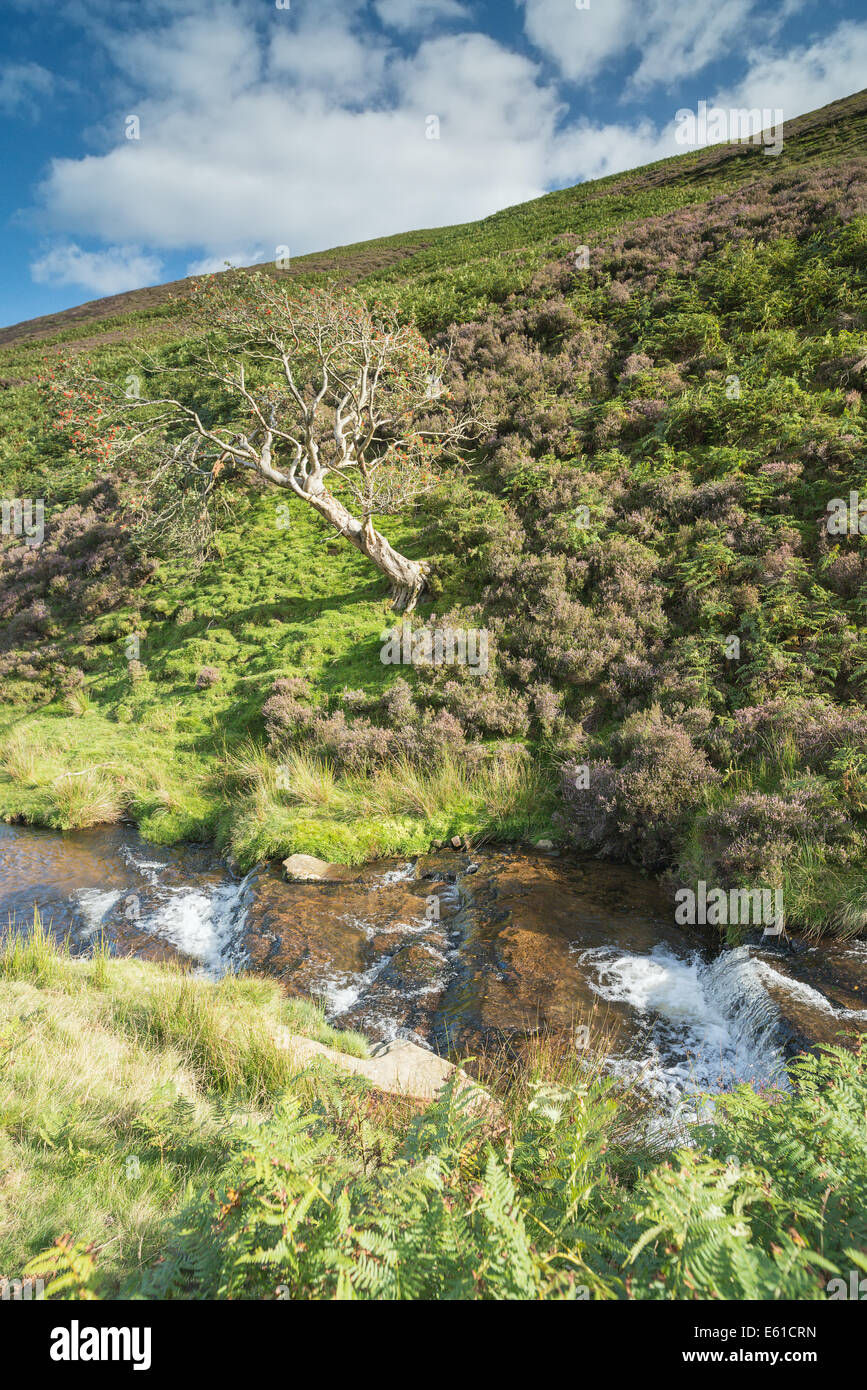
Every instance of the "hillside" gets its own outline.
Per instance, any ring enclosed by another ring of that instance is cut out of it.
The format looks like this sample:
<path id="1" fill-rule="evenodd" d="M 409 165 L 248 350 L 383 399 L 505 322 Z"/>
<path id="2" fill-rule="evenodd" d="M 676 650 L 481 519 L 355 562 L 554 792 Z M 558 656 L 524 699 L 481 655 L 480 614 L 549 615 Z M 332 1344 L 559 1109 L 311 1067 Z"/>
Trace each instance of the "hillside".
<path id="1" fill-rule="evenodd" d="M 688 200 L 682 186 L 694 183 L 722 188 L 755 173 L 762 151 L 750 145 L 720 145 L 660 162 L 642 169 L 582 184 L 497 213 L 477 223 L 416 231 L 295 258 L 280 276 L 303 279 L 334 275 L 348 283 L 370 278 L 411 256 L 414 265 L 401 267 L 400 279 L 444 266 L 453 268 L 511 248 L 527 249 L 553 233 L 575 231 L 575 216 L 586 226 L 613 225 L 628 219 L 630 197 L 661 185 L 682 187 L 675 201 Z M 68 335 L 75 341 L 82 325 L 119 335 L 126 330 L 116 321 L 168 306 L 173 296 L 182 293 L 191 281 L 182 280 L 102 298 L 52 315 L 0 328 L 0 346 Z M 794 163 L 801 167 L 864 152 L 863 116 L 867 100 L 863 91 L 786 124 L 786 142 L 781 157 L 774 160 L 775 169 Z"/>
<path id="2" fill-rule="evenodd" d="M 126 529 L 137 478 L 105 478 L 60 428 L 38 375 L 85 351 L 102 374 L 124 379 L 141 351 L 188 370 L 191 327 L 165 285 L 0 331 L 0 473 L 4 497 L 45 499 L 46 536 L 38 547 L 5 537 L 0 565 L 1 814 L 65 828 L 131 815 L 154 840 L 216 837 L 241 865 L 300 850 L 343 862 L 426 849 L 434 839 L 557 837 L 685 883 L 783 887 L 791 924 L 854 935 L 867 925 L 867 798 L 865 616 L 867 569 L 863 532 L 828 533 L 828 502 L 867 494 L 863 392 L 867 384 L 867 92 L 790 123 L 778 159 L 750 146 L 721 146 L 562 191 L 469 225 L 419 231 L 298 259 L 284 275 L 290 285 L 342 281 L 396 306 L 431 338 L 456 325 L 449 384 L 457 402 L 481 392 L 497 422 L 491 436 L 410 515 L 382 521 L 391 542 L 434 565 L 434 593 L 413 621 L 488 630 L 494 655 L 489 674 L 383 666 L 380 634 L 394 622 L 378 575 L 304 506 L 259 486 L 224 485 L 215 550 L 201 568 Z M 575 266 L 579 246 L 589 247 L 588 269 Z"/>

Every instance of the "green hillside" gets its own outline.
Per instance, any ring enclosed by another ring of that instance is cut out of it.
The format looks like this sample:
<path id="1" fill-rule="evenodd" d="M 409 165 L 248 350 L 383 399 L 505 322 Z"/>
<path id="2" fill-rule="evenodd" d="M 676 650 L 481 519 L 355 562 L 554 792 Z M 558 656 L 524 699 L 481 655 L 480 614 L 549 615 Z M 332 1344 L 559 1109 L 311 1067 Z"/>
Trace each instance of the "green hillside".
<path id="1" fill-rule="evenodd" d="M 417 231 L 295 260 L 286 287 L 340 281 L 395 306 L 431 339 L 455 326 L 449 385 L 457 401 L 483 396 L 495 428 L 413 513 L 380 524 L 407 556 L 432 562 L 432 591 L 412 622 L 489 630 L 493 657 L 489 673 L 383 666 L 380 635 L 394 623 L 380 576 L 301 502 L 259 484 L 225 483 L 216 499 L 217 540 L 202 568 L 128 526 L 140 479 L 100 476 L 76 441 L 57 428 L 41 375 L 84 353 L 100 373 L 123 381 L 141 353 L 191 371 L 190 323 L 167 290 L 143 290 L 0 333 L 0 473 L 4 498 L 45 499 L 45 543 L 5 536 L 0 560 L 1 814 L 67 828 L 132 814 L 153 840 L 215 837 L 242 863 L 299 850 L 346 862 L 425 849 L 436 839 L 558 837 L 688 883 L 784 887 L 790 923 L 850 935 L 867 924 L 867 783 L 864 535 L 827 532 L 828 502 L 867 494 L 863 391 L 867 385 L 867 92 L 790 123 L 778 159 L 753 146 L 713 148 L 550 195 L 467 226 Z"/>

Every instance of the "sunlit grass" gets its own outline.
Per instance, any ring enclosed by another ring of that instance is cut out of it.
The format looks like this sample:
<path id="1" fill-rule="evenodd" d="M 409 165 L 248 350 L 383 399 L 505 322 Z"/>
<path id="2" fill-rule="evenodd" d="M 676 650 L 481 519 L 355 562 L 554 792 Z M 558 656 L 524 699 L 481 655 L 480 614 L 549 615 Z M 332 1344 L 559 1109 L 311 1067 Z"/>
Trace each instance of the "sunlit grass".
<path id="1" fill-rule="evenodd" d="M 20 785 L 29 786 L 41 781 L 47 774 L 48 765 L 42 747 L 32 731 L 26 727 L 17 727 L 0 743 L 0 768 L 11 781 Z"/>
<path id="2" fill-rule="evenodd" d="M 74 958 L 37 913 L 32 923 L 11 925 L 0 939 L 0 1035 L 5 1063 L 0 1071 L 0 1270 L 18 1275 L 31 1255 L 72 1228 L 93 1244 L 107 1279 L 121 1278 L 158 1257 L 163 1222 L 182 1203 L 188 1182 L 213 1181 L 223 1162 L 233 1134 L 248 1117 L 265 1114 L 298 1071 L 280 1038 L 284 1029 L 357 1056 L 367 1055 L 367 1044 L 360 1035 L 330 1028 L 317 1001 L 286 998 L 276 980 L 229 976 L 217 984 L 191 976 L 181 967 L 113 957 L 103 941 L 85 958 Z"/>
<path id="3" fill-rule="evenodd" d="M 84 828 L 117 821 L 123 814 L 125 799 L 115 782 L 99 769 L 85 769 L 78 772 L 65 772 L 56 778 L 53 785 L 54 818 L 57 828 L 65 830 Z"/>
<path id="4" fill-rule="evenodd" d="M 245 868 L 260 859 L 298 852 L 316 854 L 342 863 L 359 864 L 369 859 L 426 852 L 433 843 L 458 835 L 473 843 L 499 839 L 519 839 L 550 833 L 556 779 L 553 770 L 522 756 L 493 758 L 473 767 L 457 755 L 443 756 L 422 767 L 403 759 L 361 771 L 336 771 L 327 758 L 316 752 L 296 749 L 274 760 L 256 746 L 245 745 L 225 767 L 239 800 L 224 823 L 223 836 L 237 862 Z"/>

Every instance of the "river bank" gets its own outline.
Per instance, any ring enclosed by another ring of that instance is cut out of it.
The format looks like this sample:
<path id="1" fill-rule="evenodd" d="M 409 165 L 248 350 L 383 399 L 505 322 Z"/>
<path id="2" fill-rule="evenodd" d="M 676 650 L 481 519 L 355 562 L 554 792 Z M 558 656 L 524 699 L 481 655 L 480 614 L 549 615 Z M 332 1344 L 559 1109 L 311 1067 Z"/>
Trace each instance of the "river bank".
<path id="1" fill-rule="evenodd" d="M 39 932 L 0 946 L 0 1026 L 7 1062 L 0 1076 L 0 1268 L 41 1283 L 49 1299 L 643 1299 L 827 1299 L 850 1287 L 852 1261 L 865 1244 L 863 1127 L 867 1066 L 859 1055 L 840 1049 L 795 1063 L 789 1077 L 716 1095 L 696 1122 L 648 1131 L 648 1098 L 632 1077 L 610 1072 L 600 1054 L 547 1034 L 529 1039 L 519 1058 L 491 1058 L 486 1075 L 495 1105 L 471 1110 L 452 1086 L 428 1105 L 385 1093 L 361 1076 L 344 1075 L 323 1061 L 303 1066 L 273 1036 L 280 1025 L 320 1035 L 328 1024 L 310 1005 L 287 997 L 275 980 L 226 974 L 217 982 L 167 963 L 114 957 L 103 946 L 74 959 Z M 335 1046 L 365 1049 L 357 1034 L 329 1035 Z"/>
<path id="2" fill-rule="evenodd" d="M 330 882 L 286 882 L 278 862 L 234 874 L 211 846 L 154 847 L 128 825 L 63 832 L 0 825 L 0 908 L 12 926 L 0 948 L 0 1030 L 8 1061 L 0 1088 L 0 1266 L 44 1280 L 49 1298 L 579 1297 L 828 1298 L 828 1279 L 846 1279 L 863 1227 L 863 1010 L 867 952 L 859 943 L 723 946 L 713 931 L 677 927 L 669 900 L 647 876 L 621 866 L 499 846 L 372 863 Z M 447 1086 L 432 1102 L 382 1090 L 382 1045 L 419 1046 Z M 488 1092 L 483 1106 L 469 1110 L 436 1052 L 460 1063 Z M 287 1233 L 274 1248 L 274 1211 Z"/>

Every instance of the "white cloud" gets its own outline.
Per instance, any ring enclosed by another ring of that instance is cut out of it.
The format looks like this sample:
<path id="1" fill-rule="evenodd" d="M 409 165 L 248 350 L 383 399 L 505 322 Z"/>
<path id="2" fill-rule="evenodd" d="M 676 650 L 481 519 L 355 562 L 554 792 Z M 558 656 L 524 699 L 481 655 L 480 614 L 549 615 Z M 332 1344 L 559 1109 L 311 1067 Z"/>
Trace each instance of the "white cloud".
<path id="1" fill-rule="evenodd" d="M 563 76 L 573 82 L 592 81 L 606 66 L 631 54 L 640 54 L 640 60 L 628 81 L 631 93 L 658 84 L 669 85 L 683 77 L 694 75 L 712 62 L 729 55 L 735 38 L 742 35 L 756 0 L 729 0 L 712 6 L 691 0 L 610 0 L 579 10 L 573 0 L 521 0 L 525 10 L 525 29 L 529 40 L 555 64 Z M 763 33 L 765 38 L 775 22 L 773 17 L 763 15 Z"/>
<path id="2" fill-rule="evenodd" d="M 0 110 L 10 114 L 20 114 L 33 115 L 38 112 L 41 101 L 51 94 L 55 86 L 55 80 L 50 72 L 34 62 L 5 65 L 0 71 Z"/>
<path id="3" fill-rule="evenodd" d="M 345 12 L 330 12 L 328 31 L 317 31 L 317 45 L 330 67 L 311 81 L 310 66 L 291 58 L 293 34 L 308 42 L 303 23 L 265 49 L 250 49 L 252 31 L 242 18 L 227 11 L 203 17 L 198 27 L 187 17 L 155 39 L 129 42 L 124 58 L 131 70 L 145 62 L 157 95 L 131 97 L 129 109 L 141 118 L 141 140 L 124 140 L 120 113 L 112 124 L 114 145 L 105 154 L 53 161 L 40 194 L 46 220 L 66 235 L 170 249 L 199 249 L 205 257 L 223 256 L 227 247 L 290 245 L 293 255 L 409 228 L 471 219 L 542 193 L 562 110 L 555 88 L 539 84 L 537 65 L 479 33 L 430 38 L 408 54 L 369 34 L 363 67 Z M 233 95 L 228 98 L 222 76 L 233 54 L 239 55 Z M 427 116 L 440 117 L 440 140 L 426 139 Z M 383 90 L 375 99 L 360 100 L 373 83 Z"/>
<path id="4" fill-rule="evenodd" d="M 420 31 L 427 30 L 439 21 L 461 20 L 468 18 L 468 7 L 459 0 L 375 0 L 375 8 L 382 22 L 398 30 L 411 31 Z"/>
<path id="5" fill-rule="evenodd" d="M 642 121 L 635 125 L 612 123 L 599 124 L 588 121 L 582 121 L 563 133 L 553 146 L 548 160 L 548 173 L 551 181 L 563 185 L 580 179 L 592 180 L 642 166 L 684 152 L 683 147 L 676 144 L 674 126 L 658 131 L 650 121 Z"/>
<path id="6" fill-rule="evenodd" d="M 822 39 L 783 54 L 766 54 L 756 59 L 741 82 L 716 96 L 715 104 L 725 107 L 781 108 L 786 121 L 861 90 L 867 71 L 867 22 L 844 22 Z"/>
<path id="7" fill-rule="evenodd" d="M 190 262 L 186 268 L 186 274 L 192 276 L 208 275 L 226 270 L 227 264 L 233 267 L 244 267 L 264 263 L 267 257 L 263 248 L 257 247 L 252 249 L 235 249 Z"/>
<path id="8" fill-rule="evenodd" d="M 388 44 L 374 41 L 369 32 L 355 33 L 347 23 L 348 16 L 325 12 L 319 6 L 314 10 L 306 10 L 295 27 L 279 29 L 271 41 L 269 51 L 269 74 L 282 82 L 291 81 L 298 90 L 316 89 L 326 94 L 331 89 L 338 104 L 357 107 L 363 102 L 370 102 L 381 89 L 390 52 Z"/>
<path id="9" fill-rule="evenodd" d="M 698 73 L 714 62 L 729 56 L 734 45 L 744 39 L 753 8 L 753 0 L 726 0 L 721 4 L 696 4 L 694 0 L 681 0 L 673 5 L 670 0 L 658 0 L 646 10 L 646 27 L 641 43 L 642 59 L 630 80 L 630 89 L 640 91 L 659 84 L 669 86 L 675 81 Z M 763 26 L 764 37 L 768 34 L 769 26 L 766 20 Z"/>
<path id="10" fill-rule="evenodd" d="M 162 263 L 158 257 L 141 252 L 137 246 L 114 246 L 90 253 L 71 241 L 53 247 L 31 264 L 31 275 L 35 282 L 58 286 L 73 285 L 103 296 L 119 293 L 160 282 Z"/>
<path id="11" fill-rule="evenodd" d="M 44 227 L 64 239 L 97 239 L 110 245 L 105 253 L 84 253 L 72 242 L 66 257 L 79 282 L 104 293 L 157 279 L 159 262 L 140 248 L 187 253 L 191 273 L 272 258 L 284 244 L 296 255 L 399 231 L 473 219 L 540 195 L 549 187 L 626 170 L 677 152 L 673 122 L 658 130 L 650 121 L 618 122 L 609 115 L 569 122 L 559 86 L 531 59 L 478 32 L 453 33 L 398 43 L 362 21 L 371 14 L 367 0 L 319 0 L 316 6 L 277 12 L 280 20 L 256 27 L 244 0 L 166 15 L 161 29 L 106 40 L 126 77 L 128 105 L 116 107 L 105 127 L 106 153 L 53 160 L 38 195 Z M 528 25 L 548 23 L 546 40 L 567 74 L 595 75 L 610 57 L 641 41 L 633 80 L 638 86 L 699 68 L 730 41 L 732 26 L 752 0 L 731 0 L 722 19 L 682 0 L 612 0 L 580 12 L 571 0 L 524 0 Z M 862 84 L 867 48 L 865 25 L 845 24 L 815 45 L 776 55 L 769 44 L 730 94 L 705 94 L 722 105 L 782 106 L 787 117 L 852 90 Z M 123 139 L 124 113 L 141 117 L 141 139 Z M 563 25 L 578 25 L 586 46 L 565 43 Z M 438 117 L 440 139 L 426 139 L 428 117 Z M 388 0 L 394 17 L 410 7 Z"/>
<path id="12" fill-rule="evenodd" d="M 606 63 L 629 50 L 636 42 L 635 22 L 639 5 L 633 0 L 611 0 L 586 10 L 578 10 L 573 0 L 522 0 L 525 11 L 525 29 L 528 37 L 537 48 L 553 61 L 564 76 L 574 81 L 589 79 L 596 75 Z"/>
<path id="13" fill-rule="evenodd" d="M 239 9 L 215 7 L 182 15 L 165 27 L 133 32 L 124 29 L 105 33 L 104 42 L 119 70 L 135 82 L 146 76 L 149 97 L 153 101 L 161 99 L 188 110 L 207 106 L 215 111 L 224 108 L 256 84 L 261 75 L 262 55 L 254 27 Z"/>

